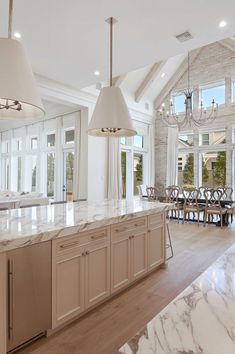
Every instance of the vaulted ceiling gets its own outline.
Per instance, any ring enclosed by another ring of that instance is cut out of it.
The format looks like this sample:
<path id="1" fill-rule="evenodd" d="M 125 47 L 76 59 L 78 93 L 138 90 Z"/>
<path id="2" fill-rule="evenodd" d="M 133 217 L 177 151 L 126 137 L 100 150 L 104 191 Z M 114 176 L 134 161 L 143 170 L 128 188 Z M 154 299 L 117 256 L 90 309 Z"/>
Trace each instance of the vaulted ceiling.
<path id="1" fill-rule="evenodd" d="M 114 29 L 114 75 L 118 75 L 151 65 L 152 73 L 155 77 L 162 69 L 156 65 L 153 69 L 152 65 L 173 56 L 179 55 L 178 59 L 171 59 L 179 62 L 184 59 L 180 55 L 190 49 L 194 49 L 215 41 L 230 37 L 235 34 L 235 23 L 234 19 L 235 5 L 234 0 L 199 0 L 195 1 L 175 0 L 98 0 L 68 0 L 15 0 L 14 23 L 14 29 L 22 34 L 22 40 L 25 45 L 30 57 L 34 72 L 62 83 L 79 89 L 93 84 L 97 79 L 93 74 L 95 70 L 101 71 L 100 82 L 108 79 L 108 26 L 105 19 L 112 15 L 119 20 Z M 8 0 L 0 0 L 0 35 L 5 37 L 7 30 Z M 174 36 L 187 30 L 192 33 L 193 39 L 183 43 L 178 42 Z M 222 20 L 227 20 L 228 26 L 222 29 L 217 24 Z M 139 90 L 139 99 L 145 89 L 145 84 Z M 168 61 L 168 65 L 172 66 Z"/>

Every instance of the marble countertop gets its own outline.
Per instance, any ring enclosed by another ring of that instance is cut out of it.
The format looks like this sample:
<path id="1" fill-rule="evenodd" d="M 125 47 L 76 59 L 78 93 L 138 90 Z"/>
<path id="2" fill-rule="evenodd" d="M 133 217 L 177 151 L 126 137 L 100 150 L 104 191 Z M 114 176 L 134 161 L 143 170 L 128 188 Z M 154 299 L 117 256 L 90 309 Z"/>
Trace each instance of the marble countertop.
<path id="1" fill-rule="evenodd" d="M 135 217 L 144 216 L 149 214 L 163 211 L 171 207 L 171 204 L 155 202 L 150 202 L 137 197 L 129 200 L 107 200 L 98 203 L 86 202 L 70 203 L 19 209 L 15 209 L 7 211 L 0 211 L 0 252 L 4 252 L 13 249 L 31 244 L 45 241 L 96 228 L 131 219 Z"/>
<path id="2" fill-rule="evenodd" d="M 154 318 L 138 333 L 118 351 L 123 354 L 235 354 L 235 244 L 230 249 L 211 266 L 174 300 Z"/>

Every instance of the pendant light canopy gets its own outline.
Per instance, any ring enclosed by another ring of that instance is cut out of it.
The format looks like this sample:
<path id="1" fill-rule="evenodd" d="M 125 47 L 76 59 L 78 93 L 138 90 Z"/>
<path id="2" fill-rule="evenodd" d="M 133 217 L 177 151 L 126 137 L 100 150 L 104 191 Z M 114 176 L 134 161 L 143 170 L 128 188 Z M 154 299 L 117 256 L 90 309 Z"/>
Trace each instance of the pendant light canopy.
<path id="1" fill-rule="evenodd" d="M 105 21 L 110 24 L 110 86 L 102 88 L 92 117 L 88 129 L 88 134 L 90 135 L 102 137 L 109 137 L 107 136 L 117 137 L 132 136 L 138 134 L 135 130 L 124 98 L 120 88 L 113 85 L 112 71 L 113 43 L 113 25 L 116 21 L 112 17 Z"/>
<path id="2" fill-rule="evenodd" d="M 12 39 L 12 26 L 13 4 L 13 0 L 9 0 L 9 15 L 8 38 L 0 38 L 0 97 L 0 119 L 9 119 L 14 120 L 19 119 L 37 119 L 43 117 L 45 113 L 36 85 L 33 73 L 25 51 L 22 45 L 19 41 Z"/>

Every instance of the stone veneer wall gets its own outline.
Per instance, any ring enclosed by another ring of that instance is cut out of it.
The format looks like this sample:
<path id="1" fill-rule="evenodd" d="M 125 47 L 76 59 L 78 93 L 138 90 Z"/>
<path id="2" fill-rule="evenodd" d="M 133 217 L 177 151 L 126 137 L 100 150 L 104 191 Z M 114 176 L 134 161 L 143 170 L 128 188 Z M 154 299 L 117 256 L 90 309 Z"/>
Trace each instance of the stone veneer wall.
<path id="1" fill-rule="evenodd" d="M 232 171 L 233 159 L 232 132 L 235 127 L 235 103 L 232 102 L 232 79 L 235 79 L 235 53 L 216 42 L 210 45 L 203 47 L 197 58 L 190 66 L 190 82 L 194 89 L 194 107 L 198 107 L 199 99 L 199 86 L 205 85 L 222 81 L 225 81 L 225 105 L 219 107 L 218 115 L 215 121 L 206 127 L 204 125 L 203 130 L 214 128 L 216 129 L 221 128 L 226 130 L 226 139 L 227 143 L 225 147 L 227 152 L 227 170 L 226 174 L 227 184 L 233 186 L 233 175 Z M 155 127 L 155 185 L 166 184 L 167 136 L 168 130 L 156 112 Z M 193 128 L 194 138 L 194 144 L 193 151 L 195 155 L 194 163 L 195 185 L 199 184 L 198 168 L 200 147 L 199 146 L 199 129 Z M 187 87 L 187 71 L 174 87 L 172 92 L 177 92 Z M 167 107 L 170 101 L 170 92 L 164 101 Z M 184 132 L 192 130 L 192 128 L 184 129 Z"/>

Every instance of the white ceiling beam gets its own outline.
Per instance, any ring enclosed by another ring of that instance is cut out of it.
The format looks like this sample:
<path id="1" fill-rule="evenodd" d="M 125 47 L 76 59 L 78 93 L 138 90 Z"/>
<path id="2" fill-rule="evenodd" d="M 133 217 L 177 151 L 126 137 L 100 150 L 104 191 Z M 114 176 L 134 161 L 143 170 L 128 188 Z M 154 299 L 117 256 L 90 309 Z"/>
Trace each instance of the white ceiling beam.
<path id="1" fill-rule="evenodd" d="M 230 51 L 235 52 L 235 42 L 234 40 L 230 38 L 226 38 L 226 39 L 219 41 L 218 43 L 227 49 L 232 50 Z"/>
<path id="2" fill-rule="evenodd" d="M 135 101 L 138 103 L 142 98 L 145 94 L 156 78 L 159 73 L 162 69 L 166 62 L 167 61 L 162 61 L 154 64 L 148 73 L 143 80 L 138 88 L 135 93 Z"/>
<path id="3" fill-rule="evenodd" d="M 123 74 L 114 78 L 114 86 L 118 87 L 122 86 L 121 85 L 127 77 L 128 73 L 124 74 Z"/>
<path id="4" fill-rule="evenodd" d="M 184 75 L 188 68 L 188 61 L 187 56 L 184 60 L 170 79 L 163 88 L 154 101 L 154 106 L 157 110 L 169 94 L 177 84 L 182 77 Z M 190 54 L 190 66 L 194 62 L 200 53 L 202 49 L 203 48 L 201 48 L 193 50 Z"/>

